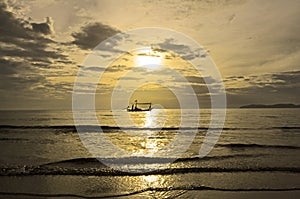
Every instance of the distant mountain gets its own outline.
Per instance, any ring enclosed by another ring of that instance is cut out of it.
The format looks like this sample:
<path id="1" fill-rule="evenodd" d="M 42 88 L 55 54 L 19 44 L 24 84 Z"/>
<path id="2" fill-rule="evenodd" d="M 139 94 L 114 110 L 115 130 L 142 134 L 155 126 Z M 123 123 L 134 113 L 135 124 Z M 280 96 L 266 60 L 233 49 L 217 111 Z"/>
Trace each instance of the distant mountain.
<path id="1" fill-rule="evenodd" d="M 299 105 L 291 104 L 275 104 L 271 105 L 257 104 L 252 104 L 243 106 L 239 107 L 241 108 L 300 108 L 300 103 Z"/>

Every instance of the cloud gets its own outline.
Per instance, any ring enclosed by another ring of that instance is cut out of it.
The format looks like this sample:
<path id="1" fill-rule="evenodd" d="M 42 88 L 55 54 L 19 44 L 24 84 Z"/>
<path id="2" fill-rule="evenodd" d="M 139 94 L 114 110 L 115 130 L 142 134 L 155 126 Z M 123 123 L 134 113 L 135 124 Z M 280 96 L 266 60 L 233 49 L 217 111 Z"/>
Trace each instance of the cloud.
<path id="1" fill-rule="evenodd" d="M 228 99 L 230 106 L 239 106 L 244 104 L 255 103 L 264 103 L 268 104 L 273 103 L 299 103 L 300 95 L 298 91 L 300 87 L 300 71 L 288 71 L 284 72 L 269 74 L 258 75 L 248 76 L 233 76 L 225 78 L 225 82 Z"/>
<path id="2" fill-rule="evenodd" d="M 300 1 L 291 1 L 287 3 L 280 0 L 262 2 L 258 0 L 222 0 L 214 1 L 206 0 L 202 1 L 182 0 L 165 2 L 161 1 L 141 1 L 134 4 L 122 1 L 122 6 L 112 1 L 99 2 L 90 0 L 78 1 L 32 1 L 0 0 L 0 92 L 5 103 L 13 103 L 18 96 L 23 105 L 26 98 L 35 98 L 47 102 L 53 101 L 48 96 L 62 97 L 67 93 L 72 91 L 72 85 L 76 71 L 75 67 L 81 63 L 82 55 L 87 51 L 80 51 L 94 48 L 98 43 L 119 32 L 114 28 L 94 21 L 104 21 L 108 24 L 113 24 L 117 27 L 127 29 L 145 26 L 158 26 L 174 29 L 182 32 L 211 50 L 213 59 L 220 68 L 222 75 L 232 75 L 225 79 L 229 102 L 231 106 L 247 103 L 299 102 L 299 96 L 296 91 L 299 90 L 299 79 L 298 64 L 300 60 L 299 51 L 299 6 Z M 194 50 L 171 39 L 167 39 L 160 43 L 157 50 L 168 48 L 180 53 L 183 59 L 190 60 L 201 57 L 207 57 L 207 53 L 198 48 L 200 54 L 194 54 Z M 179 64 L 173 68 L 183 73 L 199 93 L 205 93 L 202 87 L 203 80 L 192 76 L 196 74 Z M 111 47 L 116 45 L 110 40 L 102 50 L 107 52 L 97 55 L 109 60 L 117 50 Z M 165 76 L 175 82 L 178 87 L 182 87 L 183 83 L 177 81 L 166 70 Z M 126 67 L 113 67 L 106 70 L 111 72 L 126 71 Z M 101 69 L 97 67 L 93 68 L 97 64 L 91 64 L 87 72 L 92 73 Z M 52 20 L 42 21 L 47 16 L 52 16 L 55 22 L 55 36 Z M 135 83 L 150 72 L 139 71 L 143 76 L 135 77 Z M 174 58 L 173 54 L 164 56 L 169 61 Z M 64 45 L 55 41 L 65 41 Z M 35 20 L 26 18 L 32 16 Z M 73 57 L 78 62 L 71 61 Z M 161 76 L 159 81 L 165 80 Z M 281 71 L 296 70 L 292 72 Z M 86 25 L 80 28 L 84 22 Z M 126 64 L 130 65 L 129 60 Z"/>
<path id="3" fill-rule="evenodd" d="M 47 17 L 46 20 L 46 22 L 42 23 L 31 23 L 32 29 L 35 32 L 41 33 L 47 35 L 53 33 L 53 22 L 51 18 L 49 17 Z"/>
<path id="4" fill-rule="evenodd" d="M 5 1 L 0 1 L 0 32 L 1 32 L 0 36 L 0 40 L 3 41 L 8 41 L 5 39 L 12 37 L 23 38 L 32 39 L 32 37 L 30 34 L 30 29 L 28 28 L 24 28 L 24 21 L 17 20 L 13 14 L 13 13 L 8 11 L 8 6 L 3 2 Z"/>
<path id="5" fill-rule="evenodd" d="M 73 43 L 84 49 L 92 49 L 98 45 L 99 43 L 120 32 L 120 31 L 107 25 L 97 22 L 96 23 L 92 23 L 85 26 L 81 28 L 81 32 L 78 32 L 72 33 L 72 35 L 74 39 Z"/>
<path id="6" fill-rule="evenodd" d="M 45 50 L 50 49 L 56 45 L 58 45 L 56 42 L 49 38 L 44 36 L 39 33 L 47 34 L 51 33 L 52 29 L 51 24 L 52 23 L 50 18 L 47 19 L 46 23 L 42 23 L 38 24 L 34 23 L 21 19 L 16 18 L 15 14 L 9 11 L 9 7 L 2 1 L 0 1 L 0 44 L 1 42 L 0 50 L 1 48 L 0 54 L 3 58 L 5 56 L 10 58 L 17 57 L 21 59 L 25 59 L 31 61 L 43 61 L 48 62 L 50 58 L 57 59 L 62 59 L 66 58 L 56 49 L 52 50 Z M 44 28 L 47 26 L 49 28 Z"/>
<path id="7" fill-rule="evenodd" d="M 129 69 L 129 67 L 125 65 L 119 65 L 121 64 L 117 65 L 113 65 L 107 68 L 106 69 L 107 72 L 116 72 L 125 71 Z"/>
<path id="8" fill-rule="evenodd" d="M 272 79 L 276 81 L 278 83 L 276 84 L 282 86 L 286 86 L 288 87 L 293 85 L 295 86 L 299 86 L 300 88 L 300 71 L 293 71 L 289 72 L 284 72 L 276 74 L 272 74 Z"/>
<path id="9" fill-rule="evenodd" d="M 154 47 L 155 50 L 158 50 L 155 48 L 161 49 L 161 51 L 172 51 L 185 60 L 192 60 L 196 58 L 197 57 L 205 58 L 208 54 L 204 49 L 200 47 L 201 48 L 195 49 L 191 49 L 190 46 L 182 44 L 178 44 L 174 39 L 170 38 L 168 38 L 162 43 L 157 44 L 157 47 Z"/>
<path id="10" fill-rule="evenodd" d="M 22 104 L 19 106 L 27 106 L 27 102 L 31 100 L 36 100 L 41 101 L 49 96 L 56 97 L 65 94 L 56 89 L 56 84 L 64 85 L 64 82 L 51 82 L 48 77 L 59 74 L 63 76 L 63 69 L 64 67 L 73 63 L 63 52 L 61 44 L 51 39 L 48 34 L 53 33 L 52 22 L 49 17 L 45 23 L 32 23 L 27 20 L 18 18 L 14 10 L 3 1 L 0 0 L 0 70 L 0 76 L 1 80 L 0 85 L 0 93 L 5 102 L 1 103 L 0 107 L 5 108 L 11 106 L 16 106 L 16 104 Z M 62 91 L 66 86 L 61 86 Z"/>
<path id="11" fill-rule="evenodd" d="M 236 89 L 257 87 L 261 88 L 266 87 L 278 89 L 276 88 L 287 88 L 300 87 L 300 71 L 289 71 L 287 72 L 276 73 L 259 75 L 243 76 L 232 76 L 225 78 L 224 83 L 225 81 L 225 83 L 229 89 Z"/>
<path id="12" fill-rule="evenodd" d="M 105 71 L 105 68 L 104 67 L 96 66 L 79 66 L 83 69 L 80 70 L 85 71 L 97 72 L 101 72 Z"/>
<path id="13" fill-rule="evenodd" d="M 130 68 L 125 65 L 120 65 L 121 64 L 117 65 L 113 65 L 108 67 L 96 66 L 78 66 L 81 68 L 82 72 L 113 72 L 111 73 L 125 71 L 129 69 Z"/>
<path id="14" fill-rule="evenodd" d="M 217 81 L 210 76 L 205 77 L 195 76 L 186 76 L 186 79 L 190 82 L 196 84 L 209 84 L 218 83 Z"/>

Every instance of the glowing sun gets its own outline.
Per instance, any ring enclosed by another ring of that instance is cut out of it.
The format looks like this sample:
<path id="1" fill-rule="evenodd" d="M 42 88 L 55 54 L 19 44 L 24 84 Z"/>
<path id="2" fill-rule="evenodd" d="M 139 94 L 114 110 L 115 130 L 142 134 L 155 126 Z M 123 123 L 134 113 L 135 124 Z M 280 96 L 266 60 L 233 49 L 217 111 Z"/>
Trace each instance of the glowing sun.
<path id="1" fill-rule="evenodd" d="M 162 65 L 162 61 L 163 57 L 161 53 L 153 51 L 151 47 L 144 47 L 146 48 L 139 49 L 135 55 L 135 65 L 139 67 L 145 67 L 145 68 L 153 70 L 158 68 Z"/>

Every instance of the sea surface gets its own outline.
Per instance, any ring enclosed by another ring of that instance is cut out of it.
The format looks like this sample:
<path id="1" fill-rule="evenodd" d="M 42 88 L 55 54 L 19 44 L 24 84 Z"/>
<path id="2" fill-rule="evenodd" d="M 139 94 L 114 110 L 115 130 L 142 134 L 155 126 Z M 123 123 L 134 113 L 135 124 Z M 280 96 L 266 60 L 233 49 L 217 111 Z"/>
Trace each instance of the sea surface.
<path id="1" fill-rule="evenodd" d="M 183 116 L 180 109 L 154 109 L 150 112 L 141 112 L 131 113 L 121 110 L 115 112 L 100 110 L 96 112 L 102 133 L 111 144 L 122 150 L 113 150 L 107 144 L 99 145 L 99 134 L 94 126 L 90 125 L 90 118 L 84 116 L 87 111 L 81 111 L 86 125 L 83 131 L 78 132 L 74 123 L 72 111 L 0 111 L 0 198 L 180 198 L 300 198 L 300 109 L 227 109 L 226 120 L 221 134 L 212 151 L 205 157 L 199 159 L 199 151 L 208 130 L 211 116 L 209 109 L 201 109 L 200 113 L 193 110 L 185 111 Z M 192 140 L 190 144 L 182 154 L 172 156 L 172 150 L 176 150 L 176 146 L 169 145 L 180 132 L 184 141 Z M 189 121 L 194 121 L 198 113 L 200 120 L 196 130 L 196 136 L 192 132 L 195 126 L 189 126 Z M 129 117 L 133 123 L 128 124 L 120 122 L 117 125 L 116 116 L 121 122 L 123 117 Z M 183 127 L 181 121 L 181 117 L 188 118 Z M 81 142 L 84 136 L 85 142 Z"/>

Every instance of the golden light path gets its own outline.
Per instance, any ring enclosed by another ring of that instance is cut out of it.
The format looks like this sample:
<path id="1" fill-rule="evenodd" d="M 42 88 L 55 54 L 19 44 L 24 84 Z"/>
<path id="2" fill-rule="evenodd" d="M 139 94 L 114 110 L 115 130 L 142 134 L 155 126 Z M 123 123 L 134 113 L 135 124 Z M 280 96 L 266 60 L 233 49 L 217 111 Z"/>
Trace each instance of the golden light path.
<path id="1" fill-rule="evenodd" d="M 140 113 L 138 118 L 134 118 L 134 122 L 136 122 L 135 119 L 142 120 L 138 122 L 139 126 L 147 128 L 163 128 L 165 123 L 166 117 L 165 113 L 163 109 L 154 109 L 150 112 Z M 159 150 L 160 150 L 159 144 L 157 139 L 148 139 L 149 137 L 153 137 L 158 133 L 156 132 L 148 129 L 143 132 L 145 137 L 144 138 L 142 142 L 141 140 L 140 146 L 141 144 L 141 149 L 133 153 L 132 155 L 137 156 L 142 156 L 151 157 Z"/>

